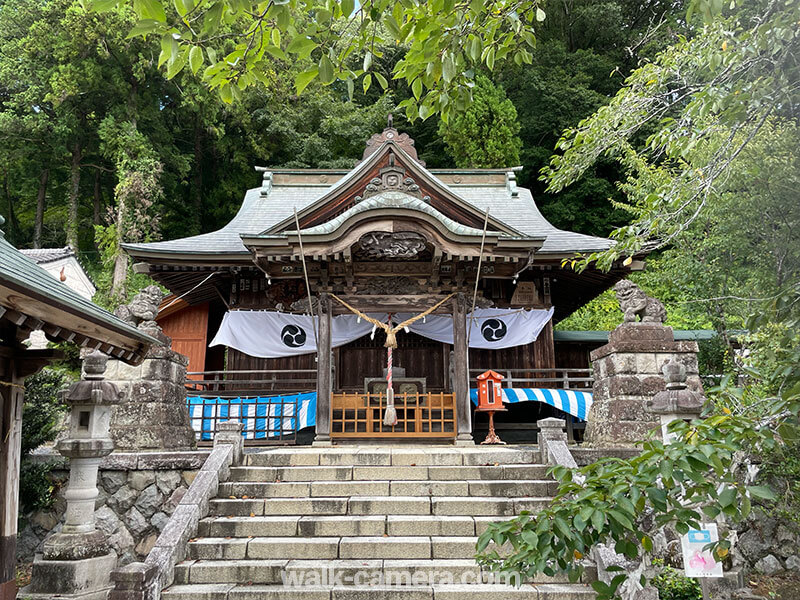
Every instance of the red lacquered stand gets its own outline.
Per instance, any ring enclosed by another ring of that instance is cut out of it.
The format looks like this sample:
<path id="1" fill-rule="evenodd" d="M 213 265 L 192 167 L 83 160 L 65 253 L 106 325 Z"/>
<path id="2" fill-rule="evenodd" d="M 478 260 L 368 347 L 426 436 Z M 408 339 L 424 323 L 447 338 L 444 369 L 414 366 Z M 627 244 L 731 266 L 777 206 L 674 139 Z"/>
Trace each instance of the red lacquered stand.
<path id="1" fill-rule="evenodd" d="M 501 406 L 487 408 L 479 407 L 475 409 L 475 412 L 484 412 L 489 414 L 489 430 L 486 439 L 480 445 L 505 445 L 506 443 L 500 439 L 495 430 L 493 421 L 494 413 L 499 412 L 507 412 L 507 409 Z"/>

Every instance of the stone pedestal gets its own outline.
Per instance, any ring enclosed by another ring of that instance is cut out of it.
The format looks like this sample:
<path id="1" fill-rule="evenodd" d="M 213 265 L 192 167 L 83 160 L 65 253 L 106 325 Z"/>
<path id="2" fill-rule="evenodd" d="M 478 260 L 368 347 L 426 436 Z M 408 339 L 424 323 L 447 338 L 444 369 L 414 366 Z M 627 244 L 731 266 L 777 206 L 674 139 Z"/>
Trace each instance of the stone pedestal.
<path id="1" fill-rule="evenodd" d="M 117 557 L 114 551 L 104 555 L 80 560 L 38 560 L 34 563 L 31 584 L 21 590 L 18 596 L 18 600 L 106 600 L 111 589 L 110 573 L 116 567 Z"/>
<path id="2" fill-rule="evenodd" d="M 597 447 L 631 446 L 646 437 L 650 431 L 660 425 L 659 415 L 645 410 L 646 403 L 666 387 L 661 372 L 663 365 L 673 359 L 686 368 L 686 385 L 690 391 L 702 392 L 702 385 L 698 373 L 697 353 L 698 349 L 696 342 L 675 342 L 672 328 L 650 322 L 627 322 L 616 328 L 609 336 L 609 342 L 591 353 L 594 375 L 593 404 L 589 414 L 585 434 L 585 443 Z"/>
<path id="3" fill-rule="evenodd" d="M 185 382 L 188 358 L 170 349 L 171 340 L 159 328 L 143 329 L 146 333 L 162 341 L 164 345 L 151 348 L 142 364 L 138 366 L 131 366 L 116 360 L 110 360 L 106 377 L 118 386 L 124 399 L 117 409 L 112 420 L 110 433 L 117 451 L 189 450 L 195 448 L 195 435 L 192 429 L 186 402 Z"/>

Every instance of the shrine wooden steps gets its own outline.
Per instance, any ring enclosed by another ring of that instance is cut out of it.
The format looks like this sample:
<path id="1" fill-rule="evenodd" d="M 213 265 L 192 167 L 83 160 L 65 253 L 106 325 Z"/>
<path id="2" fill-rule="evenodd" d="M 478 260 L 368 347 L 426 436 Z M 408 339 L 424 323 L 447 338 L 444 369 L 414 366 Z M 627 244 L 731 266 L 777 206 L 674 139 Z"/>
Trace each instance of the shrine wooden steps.
<path id="1" fill-rule="evenodd" d="M 247 454 L 244 466 L 232 468 L 228 481 L 219 485 L 218 497 L 210 502 L 208 516 L 201 521 L 197 538 L 189 542 L 186 560 L 175 566 L 175 583 L 162 593 L 165 600 L 585 600 L 595 598 L 589 584 L 596 575 L 588 568 L 581 583 L 569 584 L 564 576 L 534 578 L 519 585 L 483 570 L 474 560 L 477 537 L 493 522 L 545 506 L 556 491 L 556 483 L 546 476 L 546 466 L 534 464 L 535 449 L 517 447 L 497 448 L 407 447 L 360 447 L 275 449 Z"/>

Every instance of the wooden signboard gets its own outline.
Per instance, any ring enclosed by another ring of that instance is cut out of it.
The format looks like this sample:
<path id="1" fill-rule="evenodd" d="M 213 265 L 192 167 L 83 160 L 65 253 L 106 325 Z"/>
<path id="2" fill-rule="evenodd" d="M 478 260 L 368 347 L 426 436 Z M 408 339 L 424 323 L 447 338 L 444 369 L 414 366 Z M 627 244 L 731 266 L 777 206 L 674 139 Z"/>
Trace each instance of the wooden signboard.
<path id="1" fill-rule="evenodd" d="M 538 292 L 535 286 L 535 283 L 531 281 L 525 281 L 523 282 L 519 282 L 516 287 L 510 303 L 513 306 L 532 306 L 540 304 Z"/>

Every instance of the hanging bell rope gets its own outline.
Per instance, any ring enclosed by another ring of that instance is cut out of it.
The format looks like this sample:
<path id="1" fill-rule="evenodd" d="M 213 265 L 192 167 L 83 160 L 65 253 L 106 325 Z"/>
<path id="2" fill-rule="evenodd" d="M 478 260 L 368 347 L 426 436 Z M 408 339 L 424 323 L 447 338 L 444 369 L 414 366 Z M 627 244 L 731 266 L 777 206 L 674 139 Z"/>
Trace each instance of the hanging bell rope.
<path id="1" fill-rule="evenodd" d="M 394 404 L 393 377 L 393 347 L 388 345 L 387 350 L 387 406 L 384 415 L 383 423 L 387 426 L 394 427 L 398 422 L 396 410 Z M 391 324 L 392 315 L 391 312 L 388 316 L 388 323 Z"/>
<path id="2" fill-rule="evenodd" d="M 376 328 L 380 328 L 386 332 L 386 340 L 384 345 L 387 349 L 387 406 L 385 410 L 383 422 L 387 426 L 392 427 L 396 425 L 398 421 L 394 401 L 394 393 L 392 385 L 393 357 L 393 349 L 397 347 L 396 333 L 400 330 L 430 314 L 455 294 L 451 293 L 433 306 L 425 311 L 400 323 L 394 327 L 391 326 L 392 316 L 390 312 L 387 324 L 373 318 L 352 306 L 334 294 L 330 296 L 353 313 L 370 323 Z"/>
<path id="3" fill-rule="evenodd" d="M 456 293 L 451 293 L 433 306 L 425 311 L 400 323 L 392 328 L 391 322 L 387 324 L 371 317 L 359 310 L 353 307 L 343 300 L 334 294 L 330 296 L 337 301 L 353 313 L 370 323 L 386 332 L 386 340 L 384 346 L 388 348 L 397 348 L 396 333 L 400 330 L 425 317 L 433 312 L 448 300 L 453 297 Z"/>

